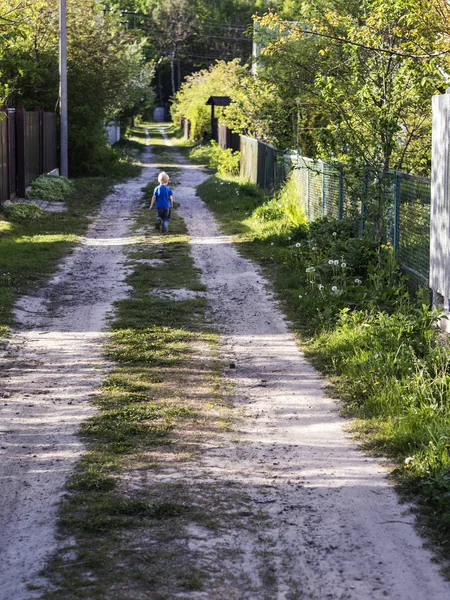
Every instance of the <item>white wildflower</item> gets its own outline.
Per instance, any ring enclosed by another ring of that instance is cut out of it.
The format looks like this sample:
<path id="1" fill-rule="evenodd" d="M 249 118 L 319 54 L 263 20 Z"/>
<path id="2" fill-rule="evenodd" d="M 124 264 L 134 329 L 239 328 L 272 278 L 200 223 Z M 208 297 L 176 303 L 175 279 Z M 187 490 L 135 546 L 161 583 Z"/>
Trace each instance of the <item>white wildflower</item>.
<path id="1" fill-rule="evenodd" d="M 300 293 L 298 297 L 300 299 L 303 297 Z"/>
<path id="2" fill-rule="evenodd" d="M 329 265 L 333 265 L 334 263 L 334 261 L 330 259 L 328 262 Z"/>
<path id="3" fill-rule="evenodd" d="M 413 463 L 414 458 L 410 456 L 411 457 L 407 457 L 404 461 L 405 465 L 409 465 L 412 461 Z"/>
<path id="4" fill-rule="evenodd" d="M 289 240 L 287 241 L 291 241 L 292 238 L 290 237 L 286 238 Z"/>
<path id="5" fill-rule="evenodd" d="M 359 279 L 357 278 L 354 280 L 355 284 L 359 285 L 363 282 Z"/>
<path id="6" fill-rule="evenodd" d="M 337 266 L 339 265 L 339 260 L 334 260 L 334 265 Z"/>
<path id="7" fill-rule="evenodd" d="M 274 242 L 273 243 L 272 241 L 271 246 L 274 246 Z"/>
<path id="8" fill-rule="evenodd" d="M 294 245 L 298 248 L 301 247 L 301 243 L 298 242 Z"/>
<path id="9" fill-rule="evenodd" d="M 324 285 L 320 284 L 319 285 L 319 290 L 323 290 L 324 289 Z"/>
<path id="10" fill-rule="evenodd" d="M 333 232 L 332 234 L 334 238 L 335 237 L 337 236 L 337 232 Z"/>
<path id="11" fill-rule="evenodd" d="M 341 265 L 342 268 L 346 268 L 347 265 L 345 265 L 347 264 L 343 262 Z"/>
<path id="12" fill-rule="evenodd" d="M 338 290 L 337 286 L 332 286 L 332 288 L 331 288 L 333 292 L 337 292 Z"/>

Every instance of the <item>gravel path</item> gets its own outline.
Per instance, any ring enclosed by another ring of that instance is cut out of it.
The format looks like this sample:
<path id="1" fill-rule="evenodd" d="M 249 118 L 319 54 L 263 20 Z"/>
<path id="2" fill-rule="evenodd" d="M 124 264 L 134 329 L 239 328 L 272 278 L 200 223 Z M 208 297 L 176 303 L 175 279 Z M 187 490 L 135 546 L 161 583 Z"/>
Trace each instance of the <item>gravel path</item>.
<path id="1" fill-rule="evenodd" d="M 251 585 L 234 595 L 223 592 L 192 594 L 192 598 L 277 598 L 378 600 L 389 597 L 398 600 L 449 600 L 450 584 L 442 579 L 413 526 L 413 518 L 405 505 L 399 505 L 395 492 L 386 479 L 387 471 L 374 460 L 362 454 L 344 431 L 345 422 L 338 414 L 338 405 L 325 394 L 326 381 L 310 365 L 299 350 L 286 322 L 270 292 L 270 287 L 252 262 L 241 257 L 229 238 L 221 234 L 213 217 L 194 190 L 206 176 L 188 165 L 178 154 L 179 163 L 185 167 L 180 186 L 174 190 L 180 214 L 187 223 L 196 265 L 201 271 L 215 320 L 222 333 L 223 350 L 229 361 L 237 366 L 229 374 L 234 386 L 236 403 L 245 416 L 241 424 L 238 443 L 221 445 L 204 455 L 205 476 L 226 488 L 232 482 L 240 482 L 252 500 L 252 512 L 259 506 L 265 508 L 265 521 L 258 531 L 234 531 L 214 542 L 213 534 L 204 534 L 196 545 L 211 562 L 225 559 L 224 547 L 240 551 L 242 576 L 251 576 Z M 276 582 L 272 594 L 264 592 L 268 575 L 260 572 L 262 555 L 270 555 L 271 580 Z M 216 589 L 226 589 L 225 580 L 216 582 Z"/>
<path id="2" fill-rule="evenodd" d="M 55 550 L 55 523 L 58 503 L 64 491 L 64 484 L 83 448 L 75 434 L 81 422 L 94 412 L 89 400 L 104 377 L 108 366 L 102 357 L 102 345 L 105 340 L 105 321 L 114 301 L 124 297 L 127 291 L 125 284 L 124 248 L 136 241 L 128 236 L 132 221 L 130 214 L 142 197 L 141 189 L 155 173 L 154 166 L 148 165 L 143 171 L 141 177 L 115 187 L 114 192 L 107 198 L 80 246 L 64 260 L 55 276 L 34 295 L 23 298 L 17 307 L 16 317 L 22 328 L 12 332 L 10 342 L 1 355 L 0 385 L 4 396 L 0 400 L 0 600 L 20 600 L 35 596 L 25 588 L 27 583 L 40 583 L 37 573 L 44 566 L 46 557 Z"/>

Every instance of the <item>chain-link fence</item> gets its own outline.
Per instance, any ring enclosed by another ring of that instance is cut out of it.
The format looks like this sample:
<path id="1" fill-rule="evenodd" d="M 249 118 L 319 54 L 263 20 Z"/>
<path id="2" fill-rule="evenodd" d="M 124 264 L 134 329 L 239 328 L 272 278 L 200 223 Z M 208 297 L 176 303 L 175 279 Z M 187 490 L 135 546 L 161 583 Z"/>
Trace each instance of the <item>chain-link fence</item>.
<path id="1" fill-rule="evenodd" d="M 300 202 L 307 218 L 311 221 L 328 215 L 340 219 L 351 216 L 360 218 L 361 227 L 375 227 L 381 239 L 391 242 L 395 248 L 402 267 L 418 282 L 428 286 L 429 273 L 430 215 L 431 183 L 430 179 L 393 171 L 388 172 L 380 183 L 376 174 L 367 168 L 360 169 L 347 165 L 329 163 L 304 157 L 297 152 L 283 153 L 268 145 L 246 136 L 241 136 L 241 177 L 256 183 L 266 190 L 276 189 L 288 176 L 297 178 Z"/>
<path id="2" fill-rule="evenodd" d="M 367 169 L 358 170 L 346 165 L 336 165 L 306 158 L 295 153 L 284 155 L 285 170 L 298 180 L 300 192 L 299 199 L 309 221 L 328 215 L 340 219 L 347 216 L 361 216 L 361 227 L 369 225 L 377 227 L 380 236 L 393 244 L 403 269 L 421 283 L 428 285 L 429 268 L 430 216 L 431 179 L 390 171 L 379 184 L 376 176 Z"/>

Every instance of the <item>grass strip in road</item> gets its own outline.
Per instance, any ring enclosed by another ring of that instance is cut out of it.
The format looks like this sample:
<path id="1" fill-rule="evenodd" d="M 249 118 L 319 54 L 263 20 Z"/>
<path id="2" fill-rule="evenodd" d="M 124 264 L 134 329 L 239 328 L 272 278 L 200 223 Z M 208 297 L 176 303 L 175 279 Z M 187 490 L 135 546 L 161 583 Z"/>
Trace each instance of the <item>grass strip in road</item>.
<path id="1" fill-rule="evenodd" d="M 333 382 L 336 395 L 343 400 L 345 413 L 355 417 L 353 428 L 366 449 L 379 455 L 386 455 L 398 463 L 393 475 L 401 492 L 417 503 L 422 527 L 429 537 L 431 547 L 448 565 L 450 558 L 450 377 L 450 351 L 448 343 L 440 340 L 436 330 L 436 316 L 428 308 L 426 294 L 411 297 L 395 263 L 392 247 L 388 244 L 377 251 L 377 244 L 354 231 L 350 222 L 326 219 L 307 225 L 288 198 L 298 198 L 291 181 L 281 193 L 268 198 L 255 186 L 237 179 L 213 176 L 199 187 L 199 194 L 219 220 L 225 233 L 233 235 L 238 246 L 245 255 L 258 261 L 272 281 L 289 319 L 301 337 L 303 346 L 309 357 Z"/>
<path id="2" fill-rule="evenodd" d="M 216 356 L 217 335 L 210 330 L 205 316 L 208 303 L 202 294 L 203 287 L 189 253 L 189 241 L 184 224 L 175 213 L 170 225 L 170 234 L 163 237 L 153 229 L 153 217 L 144 206 L 136 216 L 136 244 L 129 252 L 129 297 L 117 303 L 106 353 L 116 364 L 96 401 L 99 412 L 83 426 L 81 434 L 87 449 L 68 485 L 67 496 L 61 507 L 60 534 L 65 545 L 45 571 L 53 586 L 41 596 L 47 600 L 147 598 L 158 600 L 173 598 L 178 594 L 201 590 L 204 580 L 186 547 L 185 527 L 195 522 L 213 528 L 214 522 L 194 490 L 204 482 L 196 480 L 194 459 L 206 437 L 229 428 L 230 409 L 219 388 L 222 365 Z M 189 478 L 180 474 L 181 466 L 186 467 Z"/>

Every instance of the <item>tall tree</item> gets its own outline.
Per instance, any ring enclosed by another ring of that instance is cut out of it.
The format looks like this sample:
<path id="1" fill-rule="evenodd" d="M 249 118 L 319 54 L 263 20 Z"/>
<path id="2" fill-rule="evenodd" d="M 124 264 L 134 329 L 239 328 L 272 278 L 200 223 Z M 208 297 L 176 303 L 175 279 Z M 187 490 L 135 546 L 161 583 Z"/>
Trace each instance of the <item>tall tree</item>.
<path id="1" fill-rule="evenodd" d="M 429 135 L 430 99 L 442 82 L 442 65 L 443 55 L 439 46 L 437 13 L 427 0 L 372 0 L 344 3 L 339 0 L 323 2 L 313 0 L 308 3 L 309 15 L 300 14 L 298 23 L 285 22 L 273 13 L 266 14 L 261 21 L 264 28 L 278 32 L 275 41 L 271 40 L 263 51 L 263 67 L 259 73 L 261 78 L 277 88 L 291 116 L 290 140 L 297 138 L 300 145 L 313 143 L 316 154 L 348 161 L 355 160 L 376 168 L 382 177 L 391 168 L 411 168 L 423 170 L 427 161 L 427 156 L 417 156 L 420 140 Z M 286 144 L 290 139 L 279 139 Z"/>

